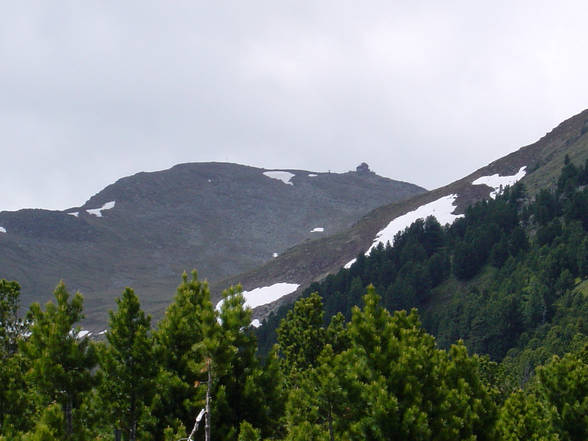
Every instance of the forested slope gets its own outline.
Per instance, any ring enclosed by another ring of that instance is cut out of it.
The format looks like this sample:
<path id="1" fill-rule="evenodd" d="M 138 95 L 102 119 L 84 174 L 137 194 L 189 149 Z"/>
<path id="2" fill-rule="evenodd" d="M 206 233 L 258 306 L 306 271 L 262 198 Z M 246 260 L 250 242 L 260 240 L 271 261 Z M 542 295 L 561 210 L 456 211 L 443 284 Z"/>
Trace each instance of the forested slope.
<path id="1" fill-rule="evenodd" d="M 80 293 L 72 297 L 61 283 L 55 291 L 55 300 L 43 308 L 33 303 L 24 322 L 17 317 L 19 286 L 14 282 L 0 281 L 0 381 L 0 440 L 38 441 L 87 440 L 145 440 L 170 441 L 188 438 L 202 440 L 206 430 L 221 441 L 301 440 L 505 440 L 557 440 L 584 441 L 588 435 L 588 397 L 588 345 L 548 361 L 522 390 L 507 381 L 510 375 L 487 357 L 471 356 L 461 341 L 444 351 L 422 327 L 416 311 L 389 313 L 371 285 L 363 297 L 361 307 L 353 307 L 349 322 L 339 313 L 325 325 L 321 299 L 316 293 L 299 300 L 278 328 L 278 343 L 264 361 L 256 355 L 257 342 L 249 324 L 252 315 L 238 289 L 226 290 L 220 311 L 213 307 L 207 285 L 198 281 L 195 272 L 191 280 L 185 277 L 163 319 L 153 329 L 133 290 L 125 289 L 111 315 L 105 342 L 94 342 L 78 331 L 84 303 Z"/>
<path id="2" fill-rule="evenodd" d="M 372 284 L 381 296 L 384 306 L 390 310 L 417 308 L 421 311 L 424 327 L 436 337 L 441 347 L 447 347 L 462 338 L 470 350 L 498 361 L 505 359 L 515 367 L 520 381 L 524 381 L 535 366 L 554 354 L 580 347 L 587 337 L 588 300 L 584 280 L 588 275 L 588 174 L 585 164 L 577 166 L 567 161 L 553 190 L 543 189 L 532 202 L 527 196 L 523 185 L 517 184 L 496 198 L 483 201 L 468 208 L 463 218 L 457 219 L 450 227 L 443 227 L 432 217 L 418 221 L 396 236 L 393 246 L 380 244 L 368 257 L 361 253 L 350 269 L 344 269 L 307 289 L 304 296 L 317 291 L 324 300 L 327 319 L 340 311 L 346 319 L 350 319 L 353 306 L 359 304 L 367 286 Z M 259 331 L 261 346 L 267 349 L 275 339 L 275 329 L 287 311 L 286 307 L 271 316 Z"/>
<path id="3" fill-rule="evenodd" d="M 468 207 L 482 200 L 487 199 L 498 190 L 519 180 L 525 184 L 527 198 L 532 199 L 544 189 L 554 190 L 557 186 L 558 178 L 567 156 L 574 164 L 584 164 L 588 157 L 588 109 L 564 121 L 535 142 L 498 159 L 452 183 L 406 200 L 382 206 L 370 212 L 347 230 L 315 240 L 302 243 L 287 250 L 277 258 L 253 270 L 210 285 L 213 292 L 219 294 L 227 285 L 239 283 L 248 291 L 282 282 L 297 284 L 299 288 L 296 292 L 281 298 L 273 304 L 264 305 L 254 310 L 254 317 L 261 319 L 285 303 L 292 303 L 310 285 L 336 273 L 360 253 L 364 252 L 380 241 L 387 241 L 380 236 L 387 230 L 395 230 L 394 225 L 402 224 L 401 230 L 411 222 L 403 223 L 407 217 L 416 219 L 415 213 L 424 218 L 432 214 L 438 215 L 443 224 L 465 213 Z M 390 239 L 396 233 L 390 232 Z"/>

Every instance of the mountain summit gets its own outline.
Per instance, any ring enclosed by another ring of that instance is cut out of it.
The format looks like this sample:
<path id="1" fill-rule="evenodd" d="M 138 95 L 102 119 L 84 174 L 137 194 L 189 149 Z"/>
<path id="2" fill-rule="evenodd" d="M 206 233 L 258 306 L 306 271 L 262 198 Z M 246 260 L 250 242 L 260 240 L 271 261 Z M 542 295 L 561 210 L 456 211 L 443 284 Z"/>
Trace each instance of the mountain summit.
<path id="1" fill-rule="evenodd" d="M 135 288 L 149 312 L 169 303 L 184 270 L 198 269 L 200 276 L 213 282 L 249 270 L 275 258 L 296 244 L 346 229 L 371 210 L 381 205 L 408 198 L 426 191 L 418 186 L 381 177 L 369 171 L 367 165 L 358 167 L 357 171 L 339 174 L 286 169 L 270 170 L 228 163 L 187 163 L 159 172 L 141 173 L 121 179 L 90 198 L 84 205 L 62 211 L 30 210 L 0 213 L 0 277 L 18 280 L 23 286 L 23 303 L 48 300 L 57 281 L 63 279 L 71 290 L 79 290 L 85 295 L 85 310 L 90 322 L 104 323 L 107 310 L 113 307 L 115 299 L 127 285 Z"/>

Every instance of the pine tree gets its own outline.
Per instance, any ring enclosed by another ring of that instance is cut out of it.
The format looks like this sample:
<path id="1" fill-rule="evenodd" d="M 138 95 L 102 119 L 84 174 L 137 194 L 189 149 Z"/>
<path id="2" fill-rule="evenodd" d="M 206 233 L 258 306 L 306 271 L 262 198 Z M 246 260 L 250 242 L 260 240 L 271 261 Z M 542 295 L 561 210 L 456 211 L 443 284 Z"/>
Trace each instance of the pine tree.
<path id="1" fill-rule="evenodd" d="M 66 435 L 64 429 L 63 414 L 56 403 L 53 403 L 43 410 L 33 430 L 25 434 L 22 439 L 28 441 L 60 441 L 66 438 Z"/>
<path id="2" fill-rule="evenodd" d="M 277 369 L 262 370 L 256 355 L 257 345 L 251 325 L 251 310 L 244 305 L 245 301 L 241 291 L 241 286 L 236 286 L 225 291 L 219 313 L 219 325 L 207 338 L 205 342 L 207 353 L 212 359 L 212 370 L 214 379 L 212 420 L 215 433 L 214 438 L 223 441 L 237 441 L 241 425 L 245 420 L 265 437 L 275 434 L 278 422 L 269 418 L 276 411 L 269 408 L 270 405 L 279 405 L 274 394 L 280 392 L 275 388 L 281 383 Z"/>
<path id="3" fill-rule="evenodd" d="M 255 429 L 254 427 L 245 420 L 240 425 L 238 441 L 261 441 L 260 431 Z"/>
<path id="4" fill-rule="evenodd" d="M 569 353 L 561 358 L 555 356 L 548 364 L 538 369 L 538 375 L 539 383 L 537 387 L 537 393 L 554 411 L 554 426 L 563 441 L 582 441 L 588 439 L 588 344 L 578 353 Z"/>
<path id="5" fill-rule="evenodd" d="M 20 287 L 18 283 L 0 279 L 0 386 L 0 433 L 8 434 L 15 430 L 25 430 L 30 426 L 28 416 L 32 411 L 27 394 L 27 385 L 24 378 L 24 373 L 27 368 L 26 361 L 18 349 L 18 342 L 22 340 L 25 331 L 25 327 L 18 314 L 20 293 Z"/>
<path id="6" fill-rule="evenodd" d="M 20 286 L 17 282 L 0 279 L 0 359 L 4 359 L 14 354 L 18 348 L 18 340 L 24 330 L 24 325 L 18 314 L 20 295 Z"/>
<path id="7" fill-rule="evenodd" d="M 156 439 L 162 439 L 164 428 L 169 427 L 177 429 L 180 422 L 186 427 L 192 427 L 195 416 L 204 404 L 204 387 L 196 387 L 205 379 L 206 373 L 203 369 L 205 354 L 202 344 L 208 333 L 217 326 L 216 314 L 210 299 L 210 293 L 207 283 L 198 281 L 197 272 L 193 270 L 191 281 L 184 272 L 173 302 L 167 309 L 155 333 L 156 359 L 161 367 L 157 377 L 156 393 L 153 400 L 151 411 L 156 420 L 155 426 L 152 430 Z"/>
<path id="8" fill-rule="evenodd" d="M 158 367 L 153 358 L 153 340 L 150 330 L 150 318 L 141 310 L 139 300 L 131 288 L 126 288 L 121 297 L 116 300 L 118 308 L 117 312 L 110 311 L 109 327 L 106 336 L 108 344 L 102 352 L 100 358 L 100 362 L 104 375 L 104 379 L 100 389 L 103 400 L 108 406 L 111 420 L 116 427 L 122 429 L 125 439 L 135 441 L 140 430 L 138 426 L 146 405 L 150 404 L 154 389 L 155 377 L 158 371 Z"/>
<path id="9" fill-rule="evenodd" d="M 341 385 L 340 378 L 345 372 L 344 366 L 336 361 L 335 353 L 331 345 L 327 343 L 317 361 L 317 366 L 304 372 L 299 387 L 291 389 L 287 409 L 287 423 L 290 430 L 287 439 L 292 440 L 299 439 L 304 436 L 304 431 L 314 434 L 314 439 L 328 439 L 332 441 L 335 439 L 335 434 L 341 432 L 340 426 L 342 421 L 345 421 L 348 398 L 344 389 Z"/>
<path id="10" fill-rule="evenodd" d="M 277 329 L 279 349 L 284 359 L 284 371 L 288 373 L 294 370 L 304 370 L 315 365 L 317 359 L 325 345 L 325 330 L 323 326 L 323 310 L 321 297 L 316 293 L 312 293 L 309 297 L 298 300 Z"/>
<path id="11" fill-rule="evenodd" d="M 72 299 L 61 281 L 54 292 L 56 303 L 48 302 L 44 312 L 38 303 L 33 303 L 28 314 L 31 334 L 23 347 L 32 367 L 26 377 L 39 392 L 47 405 L 55 400 L 63 408 L 65 440 L 74 439 L 74 410 L 80 405 L 84 393 L 90 390 L 95 382 L 91 371 L 96 364 L 97 357 L 93 346 L 88 339 L 79 337 L 80 328 L 75 326 L 83 317 L 83 299 L 80 293 L 76 293 Z"/>
<path id="12" fill-rule="evenodd" d="M 499 441 L 558 441 L 559 438 L 553 427 L 553 416 L 547 404 L 533 394 L 526 395 L 523 391 L 519 390 L 510 395 L 505 402 L 501 410 L 497 424 L 497 433 Z"/>
<path id="13" fill-rule="evenodd" d="M 301 439 L 305 430 L 312 439 L 386 440 L 391 439 L 418 440 L 493 439 L 494 406 L 487 388 L 481 380 L 476 359 L 469 357 L 463 345 L 454 346 L 449 352 L 438 350 L 433 337 L 423 331 L 415 311 L 408 314 L 403 311 L 390 315 L 381 305 L 373 287 L 368 287 L 363 309 L 354 308 L 352 319 L 348 327 L 351 340 L 349 349 L 336 356 L 326 350 L 314 377 L 306 377 L 312 382 L 292 391 L 288 405 L 289 425 L 289 440 Z"/>

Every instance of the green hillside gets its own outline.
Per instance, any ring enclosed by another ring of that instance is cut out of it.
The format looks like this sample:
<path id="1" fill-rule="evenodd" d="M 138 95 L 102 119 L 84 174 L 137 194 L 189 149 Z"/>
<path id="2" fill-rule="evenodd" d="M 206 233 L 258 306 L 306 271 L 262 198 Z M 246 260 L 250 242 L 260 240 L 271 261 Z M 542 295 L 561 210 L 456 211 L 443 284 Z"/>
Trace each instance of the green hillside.
<path id="1" fill-rule="evenodd" d="M 77 324 L 83 315 L 83 296 L 70 296 L 63 283 L 56 288 L 54 301 L 43 307 L 33 303 L 24 322 L 17 318 L 19 284 L 0 280 L 0 414 L 0 440 L 30 441 L 85 440 L 154 440 L 158 441 L 215 439 L 220 441 L 303 440 L 484 440 L 521 441 L 530 439 L 584 441 L 588 435 L 588 396 L 588 345 L 578 346 L 561 357 L 553 357 L 538 369 L 523 391 L 512 382 L 512 373 L 486 356 L 469 355 L 462 341 L 444 350 L 422 326 L 416 311 L 389 313 L 371 285 L 347 322 L 339 313 L 325 325 L 321 298 L 315 293 L 299 300 L 278 327 L 278 343 L 266 359 L 256 357 L 257 343 L 249 325 L 252 316 L 239 290 L 226 290 L 220 312 L 213 307 L 207 285 L 198 281 L 195 273 L 190 281 L 186 275 L 163 319 L 153 329 L 134 292 L 126 288 L 111 313 L 105 342 L 95 342 L 82 335 Z M 561 307 L 574 307 L 576 299 L 571 297 Z M 551 321 L 563 324 L 557 315 L 563 311 L 560 307 Z"/>
<path id="2" fill-rule="evenodd" d="M 307 289 L 305 295 L 318 291 L 324 301 L 326 319 L 340 312 L 349 320 L 354 305 L 359 305 L 367 285 L 374 285 L 388 310 L 419 308 L 425 328 L 435 336 L 439 345 L 446 348 L 461 339 L 472 352 L 488 355 L 495 361 L 507 360 L 517 383 L 527 381 L 535 366 L 544 362 L 552 355 L 579 348 L 587 339 L 588 305 L 585 294 L 588 269 L 588 174 L 585 166 L 567 162 L 552 191 L 543 189 L 532 201 L 520 183 L 496 199 L 478 203 L 467 209 L 465 216 L 444 229 L 432 218 L 416 222 L 396 237 L 394 247 L 381 245 L 367 257 L 362 254 L 350 269 L 344 269 Z M 267 349 L 275 339 L 275 329 L 288 310 L 284 308 L 269 317 L 259 332 L 262 347 Z"/>

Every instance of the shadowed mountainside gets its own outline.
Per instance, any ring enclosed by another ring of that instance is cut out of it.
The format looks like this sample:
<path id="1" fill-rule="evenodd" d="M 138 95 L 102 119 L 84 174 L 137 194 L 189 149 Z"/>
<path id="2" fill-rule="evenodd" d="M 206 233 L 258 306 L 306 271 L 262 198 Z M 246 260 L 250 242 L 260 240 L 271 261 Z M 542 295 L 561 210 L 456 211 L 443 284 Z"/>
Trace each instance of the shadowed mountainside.
<path id="1" fill-rule="evenodd" d="M 347 173 L 317 173 L 299 170 L 272 171 L 229 163 L 188 163 L 158 172 L 138 174 L 120 179 L 89 199 L 83 206 L 60 211 L 30 209 L 0 213 L 0 226 L 7 232 L 0 232 L 0 277 L 19 281 L 22 286 L 22 300 L 25 305 L 33 301 L 46 302 L 60 278 L 64 280 L 71 291 L 78 290 L 84 294 L 87 326 L 100 326 L 106 322 L 106 312 L 115 306 L 114 301 L 126 286 L 132 286 L 140 296 L 145 309 L 151 312 L 159 311 L 170 302 L 183 271 L 197 268 L 201 277 L 213 282 L 254 268 L 296 244 L 346 229 L 366 213 L 383 204 L 408 198 L 426 191 L 418 186 L 377 176 L 364 166 Z"/>

